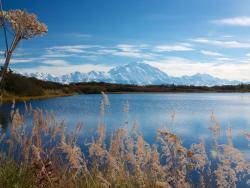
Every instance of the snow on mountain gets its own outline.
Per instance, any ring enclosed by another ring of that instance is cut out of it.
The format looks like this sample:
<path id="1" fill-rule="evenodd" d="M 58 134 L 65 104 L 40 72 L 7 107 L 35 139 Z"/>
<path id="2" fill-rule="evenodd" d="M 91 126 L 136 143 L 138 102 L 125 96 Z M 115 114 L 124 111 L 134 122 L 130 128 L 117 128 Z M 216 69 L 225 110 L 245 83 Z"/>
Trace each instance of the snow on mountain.
<path id="1" fill-rule="evenodd" d="M 212 76 L 208 74 L 201 74 L 200 73 L 190 76 L 184 76 L 177 78 L 175 78 L 174 83 L 177 85 L 186 85 L 203 86 L 212 86 L 219 85 L 217 86 L 224 85 L 236 85 L 242 83 L 238 81 L 231 81 L 223 79 L 220 79 Z"/>
<path id="2" fill-rule="evenodd" d="M 207 74 L 196 74 L 192 76 L 173 77 L 168 75 L 157 68 L 151 66 L 147 64 L 141 63 L 131 63 L 129 64 L 116 67 L 107 72 L 93 71 L 87 73 L 75 72 L 67 74 L 60 76 L 56 76 L 46 73 L 32 73 L 28 74 L 28 73 L 23 74 L 23 75 L 37 78 L 43 80 L 58 82 L 63 83 L 91 82 L 102 82 L 113 83 L 125 84 L 148 85 L 155 85 L 166 84 L 185 85 L 205 86 L 224 85 L 234 85 L 242 83 L 238 81 L 231 81 L 217 78 Z"/>
<path id="3" fill-rule="evenodd" d="M 59 79 L 60 78 L 47 73 L 41 73 L 38 72 L 34 73 L 27 73 L 21 74 L 28 77 L 34 77 L 38 79 L 43 80 L 57 82 L 61 82 L 61 80 Z"/>
<path id="4" fill-rule="evenodd" d="M 85 82 L 105 82 L 112 83 L 114 82 L 110 74 L 104 72 L 98 71 L 92 71 L 88 73 L 87 72 L 87 76 Z"/>
<path id="5" fill-rule="evenodd" d="M 147 64 L 139 63 L 133 63 L 122 66 L 119 66 L 110 70 L 108 73 L 109 73 L 111 78 L 116 82 L 114 83 L 133 84 L 143 85 L 156 84 L 163 84 L 170 81 L 170 80 L 167 74 L 163 72 L 158 69 L 151 66 Z"/>
<path id="6" fill-rule="evenodd" d="M 69 83 L 88 82 L 110 82 L 114 83 L 110 77 L 110 75 L 104 72 L 92 71 L 88 73 L 82 73 L 77 71 L 72 73 L 60 76 L 56 76 L 46 73 L 26 73 L 22 74 L 25 76 L 32 77 L 43 80 L 50 81 L 58 82 L 66 84 Z"/>

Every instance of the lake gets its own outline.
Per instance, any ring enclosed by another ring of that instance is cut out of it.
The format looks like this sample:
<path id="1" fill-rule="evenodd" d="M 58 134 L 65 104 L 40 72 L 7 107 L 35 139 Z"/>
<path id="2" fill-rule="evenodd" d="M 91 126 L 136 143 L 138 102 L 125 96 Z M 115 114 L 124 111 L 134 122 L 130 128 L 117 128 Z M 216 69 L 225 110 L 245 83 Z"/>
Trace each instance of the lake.
<path id="1" fill-rule="evenodd" d="M 65 120 L 67 127 L 67 131 L 73 131 L 78 122 L 82 122 L 85 130 L 91 129 L 95 130 L 99 122 L 104 122 L 109 133 L 110 132 L 121 127 L 129 129 L 136 123 L 139 132 L 143 134 L 145 139 L 150 143 L 155 142 L 156 134 L 158 129 L 169 129 L 176 134 L 182 139 L 184 145 L 188 146 L 192 143 L 198 143 L 202 137 L 209 145 L 211 138 L 211 132 L 208 128 L 213 125 L 211 118 L 212 112 L 222 127 L 221 136 L 221 143 L 226 142 L 225 130 L 231 127 L 232 129 L 234 143 L 237 148 L 246 153 L 248 148 L 248 144 L 246 140 L 242 135 L 243 131 L 250 131 L 250 93 L 183 93 L 179 94 L 173 93 L 166 94 L 108 94 L 110 105 L 105 108 L 105 114 L 101 115 L 100 110 L 100 106 L 102 99 L 102 95 L 80 95 L 74 96 L 32 101 L 30 102 L 33 108 L 40 108 L 44 110 L 54 112 L 58 121 Z M 1 106 L 1 119 L 3 127 L 8 127 L 8 119 L 11 108 L 11 104 L 5 104 Z M 16 106 L 21 112 L 24 112 L 25 107 L 24 103 L 17 103 Z M 128 112 L 124 112 L 124 106 L 129 106 Z"/>

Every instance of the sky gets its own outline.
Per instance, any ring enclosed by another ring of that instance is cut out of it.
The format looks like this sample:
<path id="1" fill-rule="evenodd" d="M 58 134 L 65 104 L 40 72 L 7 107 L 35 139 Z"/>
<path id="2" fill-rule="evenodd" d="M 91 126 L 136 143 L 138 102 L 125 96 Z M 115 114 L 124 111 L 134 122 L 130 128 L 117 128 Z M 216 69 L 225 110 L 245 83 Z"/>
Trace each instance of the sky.
<path id="1" fill-rule="evenodd" d="M 70 73 L 75 71 L 88 72 L 92 70 L 99 71 L 107 71 L 116 66 L 136 62 L 146 63 L 158 68 L 172 76 L 192 75 L 198 73 L 203 73 L 230 80 L 250 81 L 250 0 L 237 1 L 231 0 L 125 0 L 42 0 L 2 0 L 4 9 L 22 9 L 37 15 L 39 20 L 48 26 L 48 33 L 40 37 L 22 41 L 19 45 L 11 62 L 11 68 L 18 72 L 41 72 L 59 75 Z M 4 42 L 0 39 L 0 62 L 3 63 Z"/>

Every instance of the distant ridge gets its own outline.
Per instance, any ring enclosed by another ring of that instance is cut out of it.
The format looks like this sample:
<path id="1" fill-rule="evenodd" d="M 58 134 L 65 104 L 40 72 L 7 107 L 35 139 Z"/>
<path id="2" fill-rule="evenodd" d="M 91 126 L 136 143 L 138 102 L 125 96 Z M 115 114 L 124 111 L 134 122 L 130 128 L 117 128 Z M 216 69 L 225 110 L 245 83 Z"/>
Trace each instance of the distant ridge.
<path id="1" fill-rule="evenodd" d="M 212 86 L 233 85 L 237 85 L 241 83 L 240 81 L 231 81 L 214 77 L 208 74 L 196 74 L 191 76 L 187 76 L 177 77 L 170 76 L 164 72 L 156 68 L 144 63 L 130 63 L 130 64 L 118 66 L 114 68 L 107 72 L 96 71 L 92 71 L 87 73 L 75 72 L 67 74 L 60 76 L 55 76 L 50 74 L 44 73 L 24 73 L 23 75 L 30 77 L 34 77 L 41 80 L 57 82 L 66 84 L 70 83 L 89 82 L 101 82 L 121 84 L 147 85 L 168 85 L 172 84 L 177 85 L 182 85 L 205 86 Z"/>

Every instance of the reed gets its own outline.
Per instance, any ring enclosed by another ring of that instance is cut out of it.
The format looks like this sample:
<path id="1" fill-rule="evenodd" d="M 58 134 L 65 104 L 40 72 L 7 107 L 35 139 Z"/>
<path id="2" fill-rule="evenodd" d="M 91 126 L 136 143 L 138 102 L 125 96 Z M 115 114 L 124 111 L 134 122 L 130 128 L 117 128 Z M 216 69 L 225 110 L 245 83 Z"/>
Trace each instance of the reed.
<path id="1" fill-rule="evenodd" d="M 238 184 L 249 186 L 250 162 L 245 157 L 241 151 L 234 147 L 231 127 L 226 132 L 228 143 L 222 145 L 219 141 L 221 130 L 219 122 L 212 112 L 211 119 L 212 127 L 210 127 L 212 140 L 212 152 L 208 151 L 204 140 L 203 139 L 198 143 L 194 143 L 188 148 L 184 147 L 180 138 L 167 129 L 158 131 L 156 142 L 152 144 L 147 143 L 143 137 L 136 129 L 136 124 L 129 131 L 126 126 L 120 128 L 111 134 L 106 134 L 106 126 L 103 120 L 105 114 L 105 110 L 110 104 L 107 94 L 103 93 L 103 98 L 100 109 L 101 113 L 101 119 L 95 134 L 93 134 L 92 139 L 82 140 L 81 134 L 84 130 L 82 124 L 78 124 L 73 132 L 66 134 L 65 122 L 58 122 L 52 112 L 51 114 L 40 109 L 34 109 L 25 103 L 26 111 L 23 115 L 15 107 L 13 102 L 11 115 L 12 119 L 8 134 L 3 133 L 1 137 L 0 158 L 0 187 L 26 187 L 36 187 L 40 188 L 45 187 L 71 188 L 80 187 L 129 187 L 171 187 L 175 188 L 196 187 L 237 187 Z M 129 114 L 129 105 L 127 101 L 124 106 L 124 113 Z M 249 141 L 249 132 L 242 135 Z M 32 122 L 26 120 L 33 116 Z"/>

